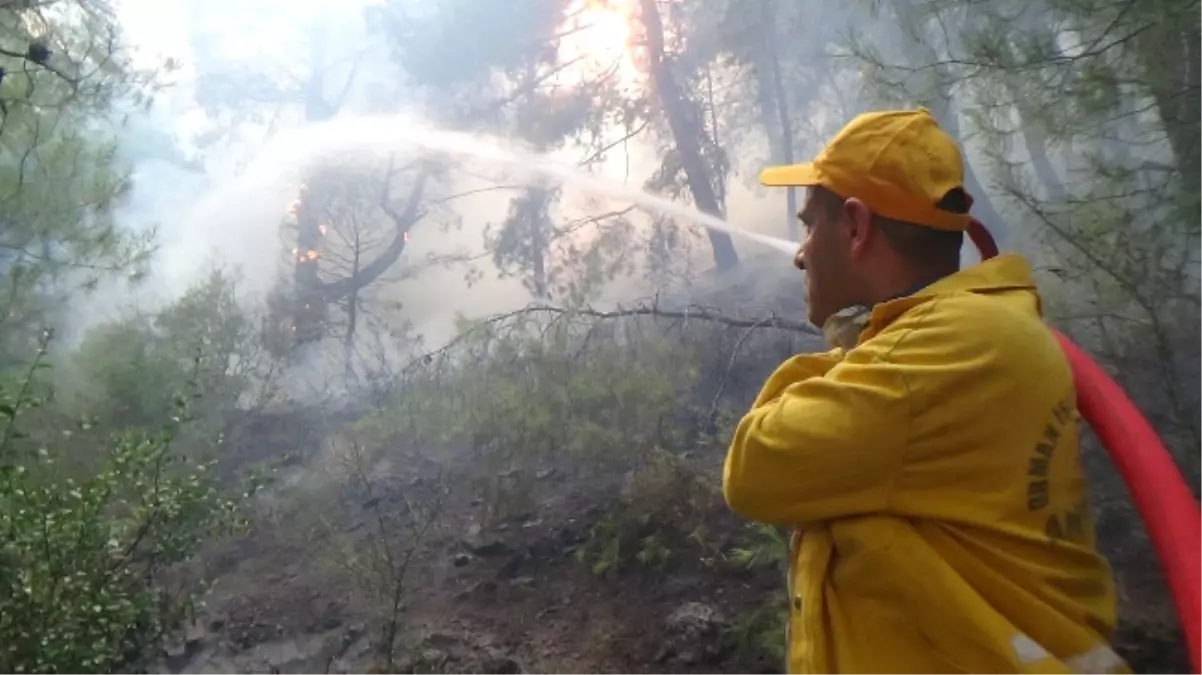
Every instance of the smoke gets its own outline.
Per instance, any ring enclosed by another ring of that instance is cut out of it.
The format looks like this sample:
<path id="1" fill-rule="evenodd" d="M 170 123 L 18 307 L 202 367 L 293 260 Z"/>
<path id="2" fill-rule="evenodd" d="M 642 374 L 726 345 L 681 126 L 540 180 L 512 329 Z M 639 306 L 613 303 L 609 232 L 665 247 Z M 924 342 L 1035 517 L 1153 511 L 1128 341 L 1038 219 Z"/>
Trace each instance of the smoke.
<path id="1" fill-rule="evenodd" d="M 314 28 L 323 22 L 326 95 L 346 95 L 341 108 L 327 126 L 385 109 L 397 111 L 404 99 L 385 47 L 367 33 L 354 5 L 306 2 L 302 13 L 292 3 L 240 2 L 205 10 L 197 0 L 157 0 L 153 3 L 124 0 L 121 19 L 146 59 L 168 55 L 182 62 L 174 88 L 146 114 L 148 124 L 176 145 L 160 148 L 163 155 L 179 155 L 195 163 L 191 168 L 157 157 L 134 159 L 134 191 L 118 215 L 131 230 L 156 226 L 158 249 L 147 278 L 136 288 L 119 279 L 106 280 L 94 293 L 73 300 L 64 333 L 72 341 L 98 323 L 117 318 L 136 308 L 144 312 L 168 305 L 206 278 L 214 266 L 238 271 L 242 298 L 249 308 L 260 310 L 268 293 L 292 272 L 284 215 L 307 171 L 324 164 L 377 162 L 390 150 L 412 158 L 419 149 L 392 147 L 381 137 L 377 149 L 361 131 L 353 144 L 326 143 L 317 152 L 308 141 L 305 102 L 298 85 L 314 74 Z M 371 317 L 360 329 L 361 340 L 386 343 L 394 359 L 408 348 L 395 334 L 420 335 L 429 346 L 452 338 L 456 316 L 478 317 L 517 309 L 533 299 L 517 278 L 501 278 L 484 248 L 484 231 L 505 219 L 516 190 L 493 190 L 457 197 L 416 223 L 398 268 L 368 290 L 371 300 L 388 302 L 391 316 Z M 741 156 L 725 190 L 729 220 L 749 231 L 779 236 L 785 233 L 784 194 L 766 192 L 755 184 L 756 157 Z M 661 140 L 644 136 L 609 152 L 594 170 L 607 180 L 638 188 L 660 168 Z M 457 156 L 448 163 L 452 170 L 437 181 L 437 198 L 487 188 L 489 180 L 518 186 L 537 180 L 487 162 Z M 341 378 L 346 354 L 333 346 L 309 351 L 306 361 L 319 364 L 295 387 L 320 389 Z M 639 274 L 615 280 L 604 289 L 599 302 L 621 302 L 652 295 L 657 289 Z M 699 241 L 677 264 L 696 273 L 713 265 L 701 229 L 678 219 Z M 580 218 L 598 203 L 588 189 L 565 187 L 561 217 Z M 472 260 L 452 265 L 429 264 L 430 258 L 452 255 Z M 409 112 L 407 118 L 436 129 L 440 121 Z M 255 47 L 261 35 L 282 35 L 269 49 Z M 745 256 L 763 248 L 737 239 L 736 246 Z M 552 158 L 569 164 L 579 158 L 564 151 Z M 639 228 L 651 223 L 648 214 L 631 216 Z M 617 207 L 629 202 L 619 195 L 601 201 Z M 214 110 L 213 99 L 223 96 L 228 109 Z M 356 76 L 345 92 L 339 92 L 351 71 Z"/>

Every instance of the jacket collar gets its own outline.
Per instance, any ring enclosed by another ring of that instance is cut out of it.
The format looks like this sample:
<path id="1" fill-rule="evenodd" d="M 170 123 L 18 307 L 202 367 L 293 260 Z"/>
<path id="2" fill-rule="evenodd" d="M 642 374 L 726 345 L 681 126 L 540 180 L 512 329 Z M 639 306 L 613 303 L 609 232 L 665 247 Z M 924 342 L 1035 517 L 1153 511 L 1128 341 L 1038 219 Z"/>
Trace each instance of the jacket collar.
<path id="1" fill-rule="evenodd" d="M 1022 257 L 1016 254 L 1003 254 L 935 281 L 917 284 L 898 296 L 880 303 L 871 308 L 861 307 L 848 308 L 832 316 L 822 328 L 828 342 L 833 347 L 842 347 L 845 351 L 881 331 L 905 312 L 938 296 L 960 293 L 990 294 L 1018 290 L 1035 293 L 1036 287 L 1030 267 Z M 1037 305 L 1042 312 L 1037 295 Z"/>

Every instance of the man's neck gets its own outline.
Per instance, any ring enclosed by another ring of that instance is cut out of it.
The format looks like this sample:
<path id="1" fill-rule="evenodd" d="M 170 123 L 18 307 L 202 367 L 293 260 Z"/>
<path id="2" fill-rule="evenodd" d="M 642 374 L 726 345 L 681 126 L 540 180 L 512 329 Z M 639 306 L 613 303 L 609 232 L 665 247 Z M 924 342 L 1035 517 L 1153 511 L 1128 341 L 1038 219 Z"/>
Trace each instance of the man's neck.
<path id="1" fill-rule="evenodd" d="M 889 291 L 880 294 L 877 304 L 915 294 L 930 285 L 959 271 L 957 269 L 939 272 L 907 275 L 906 279 L 889 285 Z"/>

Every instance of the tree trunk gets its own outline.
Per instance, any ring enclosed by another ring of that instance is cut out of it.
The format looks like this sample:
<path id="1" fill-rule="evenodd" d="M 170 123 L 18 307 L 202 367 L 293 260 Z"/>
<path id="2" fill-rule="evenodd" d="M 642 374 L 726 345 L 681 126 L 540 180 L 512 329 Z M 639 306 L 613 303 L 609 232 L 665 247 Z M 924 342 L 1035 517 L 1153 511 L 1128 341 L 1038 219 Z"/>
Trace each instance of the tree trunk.
<path id="1" fill-rule="evenodd" d="M 533 290 L 534 294 L 539 301 L 545 302 L 549 300 L 548 282 L 545 267 L 548 244 L 547 239 L 547 231 L 550 227 L 547 211 L 547 203 L 549 196 L 546 190 L 542 188 L 534 188 L 540 192 L 533 196 L 538 207 L 531 211 L 529 224 L 531 225 L 531 254 Z"/>
<path id="2" fill-rule="evenodd" d="M 691 193 L 698 208 L 706 213 L 720 218 L 724 217 L 715 193 L 712 180 L 701 153 L 699 140 L 703 132 L 700 123 L 700 112 L 686 100 L 665 59 L 663 27 L 655 0 L 639 0 L 645 29 L 651 78 L 670 128 Z M 738 265 L 738 256 L 729 235 L 707 228 L 716 268 L 725 271 Z"/>
<path id="3" fill-rule="evenodd" d="M 352 263 L 351 278 L 356 282 L 347 298 L 347 327 L 344 339 L 344 343 L 348 349 L 353 345 L 357 321 L 357 310 L 358 294 L 361 287 L 358 283 L 360 268 L 361 247 L 357 231 L 356 233 Z"/>
<path id="4" fill-rule="evenodd" d="M 938 44 L 932 41 L 924 24 L 916 24 L 912 13 L 916 11 L 910 0 L 899 0 L 895 5 L 900 14 L 899 19 L 902 26 L 915 26 L 916 35 L 907 33 L 899 42 L 909 63 L 903 65 L 912 68 L 930 67 L 934 79 L 934 90 L 919 95 L 924 99 L 922 103 L 928 107 L 943 129 L 958 142 L 962 143 L 959 121 L 949 76 L 940 56 L 930 44 Z M 973 198 L 973 214 L 992 234 L 999 247 L 1007 246 L 1010 236 L 1009 228 L 987 193 L 962 145 L 965 189 Z"/>
<path id="5" fill-rule="evenodd" d="M 780 131 L 779 142 L 780 154 L 782 163 L 787 165 L 795 162 L 793 130 L 787 95 L 783 83 L 777 39 L 777 32 L 775 18 L 776 0 L 762 0 L 761 4 L 766 42 L 765 56 L 770 73 L 771 97 L 775 104 L 775 111 Z M 786 231 L 789 239 L 796 242 L 800 240 L 796 187 L 788 187 L 786 198 Z"/>
<path id="6" fill-rule="evenodd" d="M 1200 118 L 1202 114 L 1202 103 L 1199 96 L 1199 80 L 1202 75 L 1200 64 L 1200 43 L 1202 39 L 1197 12 L 1192 10 L 1186 15 L 1165 12 L 1149 19 L 1153 23 L 1137 37 L 1136 46 L 1148 87 L 1156 103 L 1170 145 L 1185 184 L 1196 193 L 1199 181 L 1200 158 Z"/>
<path id="7" fill-rule="evenodd" d="M 1050 161 L 1045 131 L 1034 121 L 1036 117 L 1024 99 L 1020 88 L 1012 75 L 1008 74 L 1005 77 L 1008 91 L 1018 112 L 1021 134 L 1029 155 L 1032 167 L 1043 188 L 1044 193 L 1049 201 L 1063 203 L 1068 197 L 1068 192 L 1065 184 Z"/>
<path id="8" fill-rule="evenodd" d="M 294 253 L 294 327 L 295 343 L 301 344 L 320 339 L 323 331 L 325 310 L 318 273 L 321 242 L 318 207 L 314 204 L 318 199 L 307 185 L 301 188 L 296 212 L 297 224 L 297 246 Z"/>
<path id="9" fill-rule="evenodd" d="M 299 344 L 322 338 L 327 304 L 330 299 L 327 289 L 323 288 L 318 275 L 322 235 L 320 230 L 321 186 L 320 171 L 310 172 L 307 189 L 302 191 L 297 217 L 297 250 L 294 273 L 294 312 L 295 342 Z M 327 98 L 325 74 L 327 57 L 327 26 L 318 23 L 313 30 L 313 41 L 310 54 L 309 73 L 304 92 L 305 123 L 315 123 L 329 120 L 338 112 L 354 76 L 354 70 L 341 91 L 332 102 Z"/>
<path id="10" fill-rule="evenodd" d="M 1032 168 L 1043 189 L 1047 201 L 1063 203 L 1069 196 L 1067 186 L 1050 160 L 1046 129 L 1036 121 L 1038 117 L 1030 102 L 1023 94 L 1022 84 L 1016 68 L 1021 57 L 1016 51 L 1017 46 L 1013 41 L 1002 45 L 1006 58 L 1007 71 L 1002 74 L 1004 86 L 1019 116 L 1020 132 L 1029 155 Z M 1053 43 L 1052 34 L 1048 27 L 1050 8 L 1036 4 L 1031 4 L 1015 18 L 1010 30 L 1016 35 L 1031 36 L 1044 35 Z"/>

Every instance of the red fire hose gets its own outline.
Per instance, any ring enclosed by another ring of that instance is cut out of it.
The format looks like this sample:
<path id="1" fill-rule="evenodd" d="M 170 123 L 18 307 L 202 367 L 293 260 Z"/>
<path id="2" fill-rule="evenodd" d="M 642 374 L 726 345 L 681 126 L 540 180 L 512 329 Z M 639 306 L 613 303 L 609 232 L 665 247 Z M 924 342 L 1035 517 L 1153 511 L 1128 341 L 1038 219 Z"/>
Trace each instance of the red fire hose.
<path id="1" fill-rule="evenodd" d="M 1053 328 L 1073 370 L 1077 391 L 1079 412 L 1093 429 L 1124 481 L 1147 530 L 1165 574 L 1186 641 L 1193 672 L 1198 674 L 1202 668 L 1200 645 L 1202 638 L 1202 511 L 1171 456 L 1149 423 L 1126 394 L 1097 363 L 1067 337 Z M 996 256 L 999 249 L 983 225 L 973 220 L 967 233 L 984 260 Z"/>

